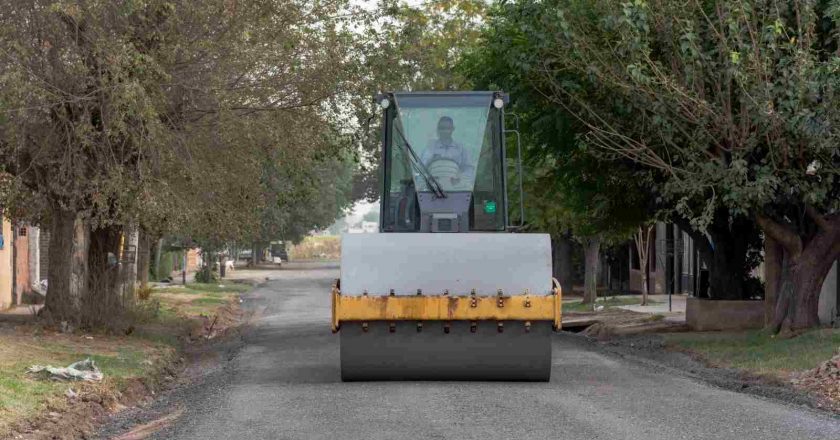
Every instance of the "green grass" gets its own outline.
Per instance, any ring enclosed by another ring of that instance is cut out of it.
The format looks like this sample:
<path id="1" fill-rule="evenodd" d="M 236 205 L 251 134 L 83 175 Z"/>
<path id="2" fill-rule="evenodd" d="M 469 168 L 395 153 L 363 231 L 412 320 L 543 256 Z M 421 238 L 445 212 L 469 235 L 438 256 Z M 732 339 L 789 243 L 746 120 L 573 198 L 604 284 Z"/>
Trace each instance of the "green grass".
<path id="1" fill-rule="evenodd" d="M 26 372 L 27 368 L 35 364 L 63 367 L 80 360 L 91 358 L 104 374 L 105 379 L 101 386 L 115 386 L 119 388 L 127 379 L 149 376 L 156 366 L 146 361 L 161 356 L 174 356 L 176 350 L 161 343 L 155 344 L 130 342 L 117 338 L 111 338 L 107 344 L 98 343 L 87 348 L 78 346 L 69 346 L 60 342 L 44 340 L 34 348 L 28 338 L 11 338 L 6 342 L 11 350 L 0 361 L 0 424 L 0 437 L 6 434 L 10 423 L 23 419 L 41 411 L 46 403 L 58 398 L 57 403 L 63 402 L 61 397 L 68 388 L 80 389 L 78 387 L 100 386 L 77 382 L 58 382 L 34 376 Z M 25 359 L 14 359 L 9 353 L 20 353 Z"/>
<path id="2" fill-rule="evenodd" d="M 226 299 L 214 297 L 206 297 L 202 298 L 196 299 L 190 302 L 191 305 L 223 305 L 228 302 Z"/>
<path id="3" fill-rule="evenodd" d="M 241 293 L 249 290 L 253 287 L 251 285 L 239 283 L 223 283 L 215 284 L 195 283 L 187 284 L 185 289 L 188 290 L 205 293 L 212 292 L 228 292 Z"/>
<path id="4" fill-rule="evenodd" d="M 641 296 L 637 297 L 615 297 L 599 298 L 596 303 L 598 305 L 602 305 L 605 307 L 612 307 L 628 305 L 637 305 L 641 303 Z M 562 307 L 564 312 L 589 312 L 593 311 L 593 304 L 583 304 L 581 300 L 574 300 L 572 301 L 564 301 Z M 648 304 L 654 304 L 655 302 L 648 298 Z"/>
<path id="5" fill-rule="evenodd" d="M 40 345 L 44 349 L 45 360 L 36 362 L 43 364 L 51 364 L 57 367 L 66 366 L 74 362 L 88 358 L 93 360 L 106 377 L 136 377 L 144 374 L 149 364 L 145 362 L 149 357 L 148 351 L 152 348 L 141 345 L 135 347 L 123 346 L 113 346 L 111 353 L 85 349 L 80 350 L 55 342 L 44 342 Z M 147 340 L 154 345 L 162 345 L 164 342 Z M 153 349 L 163 349 L 166 347 L 158 346 Z M 25 365 L 22 370 L 29 366 Z"/>
<path id="6" fill-rule="evenodd" d="M 253 288 L 250 285 L 241 283 L 222 283 L 218 284 L 206 283 L 191 283 L 184 286 L 175 286 L 158 288 L 153 290 L 153 292 L 168 293 L 201 294 L 239 293 L 245 292 Z"/>
<path id="7" fill-rule="evenodd" d="M 181 346 L 180 333 L 168 332 L 163 333 L 153 330 L 149 330 L 142 328 L 137 328 L 133 335 L 155 344 L 166 345 L 175 348 Z M 181 327 L 185 329 L 188 327 L 175 315 L 175 311 L 170 309 L 161 322 L 164 322 L 172 328 L 176 328 Z M 161 318 L 165 314 L 163 309 L 161 309 Z"/>
<path id="8" fill-rule="evenodd" d="M 689 350 L 700 355 L 714 365 L 743 369 L 762 374 L 778 375 L 793 371 L 809 369 L 830 358 L 840 347 L 840 329 L 818 329 L 803 334 L 795 338 L 785 339 L 771 336 L 768 332 L 761 330 L 738 332 L 702 333 L 676 333 L 663 335 L 669 343 L 676 347 Z"/>
<path id="9" fill-rule="evenodd" d="M 148 369 L 148 364 L 144 362 L 147 358 L 147 353 L 144 351 L 120 347 L 115 355 L 104 355 L 93 353 L 84 353 L 81 358 L 89 358 L 93 360 L 101 371 L 107 376 L 115 378 L 138 377 L 144 374 Z"/>
<path id="10" fill-rule="evenodd" d="M 69 384 L 46 381 L 38 381 L 25 377 L 23 373 L 27 365 L 16 364 L 12 366 L 0 368 L 0 425 L 5 419 L 14 420 L 14 415 L 32 413 L 48 398 L 60 392 L 62 387 L 66 388 Z M 4 432 L 1 425 L 0 433 Z"/>
<path id="11" fill-rule="evenodd" d="M 181 344 L 179 337 L 190 332 L 198 320 L 199 315 L 212 316 L 241 293 L 253 288 L 247 284 L 225 283 L 221 284 L 190 284 L 185 287 L 172 287 L 152 290 L 150 301 L 159 301 L 158 313 L 149 321 L 138 325 L 129 337 L 98 334 L 89 339 L 74 335 L 63 335 L 33 330 L 29 333 L 10 332 L 0 334 L 0 438 L 4 438 L 13 422 L 25 419 L 41 411 L 47 406 L 64 402 L 63 394 L 69 388 L 93 386 L 108 390 L 118 390 L 135 378 L 154 379 L 162 360 L 170 360 L 177 355 L 177 349 Z M 62 367 L 90 357 L 104 373 L 105 379 L 101 384 L 78 384 L 40 379 L 26 373 L 26 369 L 34 364 Z"/>
<path id="12" fill-rule="evenodd" d="M 161 305 L 158 318 L 162 320 L 169 320 L 178 319 L 179 315 L 196 316 L 210 316 L 216 313 L 220 307 L 237 298 L 240 293 L 250 290 L 252 286 L 245 284 L 226 284 L 222 285 L 214 284 L 203 284 L 196 283 L 181 287 L 170 287 L 162 289 L 155 289 L 151 297 L 159 301 Z"/>

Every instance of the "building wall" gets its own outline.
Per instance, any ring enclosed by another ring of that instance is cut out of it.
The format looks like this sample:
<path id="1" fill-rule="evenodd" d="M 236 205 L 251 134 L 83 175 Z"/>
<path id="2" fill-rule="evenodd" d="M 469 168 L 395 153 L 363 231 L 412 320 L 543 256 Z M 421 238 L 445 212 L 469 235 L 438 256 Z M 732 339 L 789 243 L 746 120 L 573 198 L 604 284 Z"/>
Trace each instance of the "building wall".
<path id="1" fill-rule="evenodd" d="M 642 275 L 640 270 L 635 269 L 631 268 L 629 271 L 629 290 L 632 292 L 642 292 Z"/>
<path id="2" fill-rule="evenodd" d="M 190 249 L 187 251 L 186 262 L 186 271 L 190 272 L 199 270 L 201 266 L 201 251 L 198 249 Z"/>
<path id="3" fill-rule="evenodd" d="M 840 320 L 838 317 L 839 311 L 838 296 L 840 296 L 840 286 L 838 286 L 840 275 L 840 262 L 835 262 L 831 270 L 825 280 L 821 289 L 819 301 L 818 311 L 821 323 L 828 325 L 834 324 Z"/>
<path id="4" fill-rule="evenodd" d="M 680 230 L 675 226 L 673 226 L 675 230 L 675 240 L 678 243 L 675 245 L 674 258 L 674 293 L 681 294 L 693 294 L 695 287 L 697 267 L 699 257 L 693 239 L 685 232 Z"/>
<path id="5" fill-rule="evenodd" d="M 675 225 L 658 222 L 651 237 L 653 243 L 649 258 L 650 290 L 651 294 L 666 294 L 670 292 L 677 294 L 693 294 L 696 287 L 696 279 L 700 269 L 698 252 L 693 240 L 686 232 L 682 231 Z M 627 266 L 629 270 L 629 290 L 635 292 L 642 292 L 642 273 L 640 269 L 636 268 L 638 259 L 634 243 L 631 240 L 628 244 L 630 261 Z"/>
<path id="6" fill-rule="evenodd" d="M 28 239 L 29 249 L 29 277 L 30 285 L 36 288 L 40 280 L 39 274 L 40 266 L 40 249 L 39 245 L 40 241 L 40 228 L 32 226 L 28 228 L 29 241 Z"/>
<path id="7" fill-rule="evenodd" d="M 666 293 L 666 284 L 667 280 L 666 276 L 667 254 L 667 244 L 666 240 L 667 234 L 667 229 L 671 226 L 661 222 L 657 222 L 652 233 L 651 238 L 654 244 L 649 252 L 650 275 L 654 282 L 651 286 L 651 293 L 660 294 Z"/>
<path id="8" fill-rule="evenodd" d="M 651 271 L 649 274 L 648 284 L 649 283 L 650 294 L 664 294 L 665 292 L 661 281 L 663 279 L 663 271 Z M 636 292 L 641 293 L 643 290 L 642 274 L 641 270 L 635 269 L 630 269 L 630 281 L 629 283 L 631 292 Z"/>
<path id="9" fill-rule="evenodd" d="M 12 305 L 12 247 L 13 243 L 11 223 L 3 217 L 2 224 L 3 247 L 0 250 L 0 309 L 6 309 Z"/>
<path id="10" fill-rule="evenodd" d="M 21 304 L 23 296 L 31 291 L 31 284 L 29 268 L 29 227 L 26 225 L 16 226 L 17 232 L 15 242 L 14 256 L 15 264 L 15 279 L 14 300 L 17 305 Z"/>

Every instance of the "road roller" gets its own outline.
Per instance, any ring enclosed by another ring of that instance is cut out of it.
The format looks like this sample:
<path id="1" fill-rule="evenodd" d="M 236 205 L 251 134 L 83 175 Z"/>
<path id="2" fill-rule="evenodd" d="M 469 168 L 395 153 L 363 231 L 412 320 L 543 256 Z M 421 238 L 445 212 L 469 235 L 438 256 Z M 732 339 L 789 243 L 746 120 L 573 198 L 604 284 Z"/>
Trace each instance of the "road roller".
<path id="1" fill-rule="evenodd" d="M 562 295 L 558 282 L 552 279 L 550 237 L 546 234 L 522 233 L 521 154 L 518 129 L 505 129 L 505 108 L 509 96 L 501 91 L 479 92 L 395 92 L 379 94 L 374 98 L 382 112 L 381 188 L 379 233 L 341 235 L 340 277 L 332 289 L 332 331 L 339 334 L 341 377 L 343 381 L 404 380 L 462 380 L 549 381 L 551 369 L 551 332 L 561 329 Z M 508 166 L 518 168 L 518 215 L 508 214 Z M 506 138 L 516 139 L 516 157 L 507 164 Z M 518 217 L 517 225 L 511 225 L 510 217 Z"/>

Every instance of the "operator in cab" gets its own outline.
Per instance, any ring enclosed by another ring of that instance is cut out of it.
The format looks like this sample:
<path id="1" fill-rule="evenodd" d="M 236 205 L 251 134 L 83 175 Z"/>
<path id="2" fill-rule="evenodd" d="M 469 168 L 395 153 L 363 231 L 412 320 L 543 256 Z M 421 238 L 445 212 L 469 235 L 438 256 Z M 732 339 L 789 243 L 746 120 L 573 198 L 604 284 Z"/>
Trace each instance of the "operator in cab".
<path id="1" fill-rule="evenodd" d="M 448 116 L 442 116 L 437 123 L 437 139 L 430 140 L 421 156 L 421 160 L 424 165 L 431 169 L 436 169 L 432 165 L 435 161 L 445 160 L 452 161 L 457 167 L 457 171 L 454 175 L 444 176 L 449 178 L 451 185 L 458 185 L 462 179 L 467 179 L 475 171 L 468 152 L 462 144 L 454 140 L 452 136 L 455 129 L 454 120 Z M 439 177 L 433 170 L 432 174 Z"/>

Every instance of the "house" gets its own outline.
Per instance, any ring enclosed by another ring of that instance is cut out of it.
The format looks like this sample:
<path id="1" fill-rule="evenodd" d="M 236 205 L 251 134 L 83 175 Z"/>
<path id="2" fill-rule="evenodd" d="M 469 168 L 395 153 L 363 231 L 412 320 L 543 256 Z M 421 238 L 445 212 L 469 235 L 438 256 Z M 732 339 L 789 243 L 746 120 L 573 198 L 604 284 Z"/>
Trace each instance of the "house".
<path id="1" fill-rule="evenodd" d="M 708 269 L 701 260 L 699 250 L 693 239 L 676 225 L 658 222 L 651 234 L 651 247 L 646 268 L 650 285 L 650 294 L 682 294 L 704 297 L 709 285 Z M 606 255 L 602 262 L 601 273 L 601 282 L 611 290 L 637 292 L 643 291 L 642 278 L 642 270 L 634 243 L 630 242 L 619 252 L 625 255 Z M 819 314 L 821 323 L 828 325 L 836 325 L 840 320 L 840 259 L 834 263 L 822 286 L 819 301 Z M 764 269 L 760 266 L 753 274 L 762 281 L 765 279 Z"/>
<path id="2" fill-rule="evenodd" d="M 27 224 L 13 225 L 14 247 L 13 245 L 14 272 L 13 281 L 14 279 L 13 294 L 15 305 L 19 305 L 23 303 L 23 297 L 31 293 L 32 289 L 30 266 L 30 245 L 29 247 L 30 238 L 29 233 L 31 229 Z"/>
<path id="3" fill-rule="evenodd" d="M 5 218 L 2 218 L 2 228 L 0 231 L 0 309 L 6 309 L 15 304 L 13 293 L 13 264 L 12 239 L 13 231 L 11 222 Z"/>
<path id="4" fill-rule="evenodd" d="M 695 294 L 706 289 L 708 285 L 707 270 L 700 260 L 699 252 L 690 236 L 675 225 L 658 222 L 651 232 L 648 260 L 645 269 L 649 284 L 649 294 Z M 602 259 L 601 276 L 602 283 L 611 290 L 641 293 L 643 289 L 643 268 L 641 268 L 636 244 L 631 240 L 617 252 L 607 255 Z"/>
<path id="5" fill-rule="evenodd" d="M 2 229 L 0 233 L 0 309 L 6 309 L 23 303 L 25 297 L 32 292 L 34 283 L 33 261 L 38 252 L 37 231 L 33 240 L 32 232 L 39 229 L 26 224 L 14 224 L 6 218 L 2 218 Z"/>

